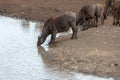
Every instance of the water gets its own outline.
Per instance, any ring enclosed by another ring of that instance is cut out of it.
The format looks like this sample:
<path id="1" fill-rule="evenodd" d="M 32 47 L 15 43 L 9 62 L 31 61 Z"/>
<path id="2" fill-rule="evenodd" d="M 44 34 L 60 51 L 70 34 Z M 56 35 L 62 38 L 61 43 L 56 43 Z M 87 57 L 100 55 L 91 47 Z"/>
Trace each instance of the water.
<path id="1" fill-rule="evenodd" d="M 56 80 L 78 80 L 115 80 L 112 78 L 103 78 L 90 75 L 86 75 L 79 73 L 68 72 L 62 71 L 58 69 L 54 69 L 48 66 L 48 63 L 45 62 L 45 58 L 43 58 L 42 54 L 41 56 L 38 50 L 36 45 L 37 41 L 37 38 L 40 34 L 41 26 L 40 28 L 38 27 L 42 25 L 41 24 L 33 22 L 31 22 L 23 20 L 14 19 L 6 17 L 0 16 L 0 80 Z M 48 45 L 47 47 L 46 44 L 49 40 L 49 37 L 48 40 L 43 46 L 47 52 L 48 49 Z"/>

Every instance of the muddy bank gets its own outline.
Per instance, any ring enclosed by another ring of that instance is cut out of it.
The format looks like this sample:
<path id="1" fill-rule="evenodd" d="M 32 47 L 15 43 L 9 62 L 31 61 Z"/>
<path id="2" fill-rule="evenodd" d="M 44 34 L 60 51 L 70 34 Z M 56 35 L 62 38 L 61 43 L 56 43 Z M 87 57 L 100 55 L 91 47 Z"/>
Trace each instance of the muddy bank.
<path id="1" fill-rule="evenodd" d="M 119 27 L 111 26 L 103 25 L 105 26 L 100 26 L 99 28 L 95 28 L 87 30 L 88 31 L 79 32 L 78 36 L 79 36 L 77 40 L 70 40 L 71 35 L 59 37 L 56 41 L 56 46 L 53 48 L 49 48 L 51 49 L 47 52 L 50 53 L 47 55 L 52 57 L 50 58 L 52 62 L 52 63 L 60 65 L 63 68 L 73 70 L 78 72 L 82 72 L 96 74 L 102 76 L 120 76 L 120 44 L 120 39 L 119 37 L 120 33 L 120 29 Z"/>

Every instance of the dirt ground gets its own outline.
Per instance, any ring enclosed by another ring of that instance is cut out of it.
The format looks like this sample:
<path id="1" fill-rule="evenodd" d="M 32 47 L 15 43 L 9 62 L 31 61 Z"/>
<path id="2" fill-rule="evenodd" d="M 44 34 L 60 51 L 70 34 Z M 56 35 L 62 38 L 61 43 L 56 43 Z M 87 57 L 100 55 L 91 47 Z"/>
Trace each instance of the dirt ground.
<path id="1" fill-rule="evenodd" d="M 51 56 L 52 54 L 51 61 L 52 61 L 56 64 L 62 65 L 62 67 L 79 72 L 82 72 L 96 74 L 102 76 L 119 76 L 120 78 L 120 36 L 119 38 L 120 32 L 120 28 L 115 26 L 111 26 L 105 25 L 103 26 L 99 26 L 99 28 L 94 28 L 81 32 L 79 32 L 78 36 L 80 37 L 76 40 L 70 40 L 71 35 L 67 36 L 62 36 L 56 40 L 56 45 L 54 48 L 50 48 L 49 52 L 47 53 L 51 54 L 48 56 Z"/>
<path id="2" fill-rule="evenodd" d="M 104 0 L 0 0 L 0 13 L 3 15 L 8 15 L 9 13 L 9 16 L 14 17 L 29 19 L 35 20 L 44 21 L 50 17 L 53 16 L 58 15 L 65 12 L 66 11 L 72 11 L 77 12 L 79 11 L 81 6 L 88 3 L 102 2 Z"/>
<path id="3" fill-rule="evenodd" d="M 73 70 L 78 72 L 82 72 L 95 74 L 103 76 L 120 76 L 120 36 L 119 38 L 120 32 L 120 27 L 118 26 L 112 26 L 112 17 L 109 17 L 103 26 L 101 25 L 97 28 L 92 28 L 85 31 L 80 31 L 78 34 L 78 39 L 76 40 L 70 40 L 71 35 L 66 36 L 58 38 L 56 41 L 56 47 L 52 48 L 50 48 L 48 56 L 52 63 L 59 65 L 63 68 Z M 77 13 L 78 13 L 82 5 L 83 6 L 84 4 L 93 3 L 104 3 L 103 0 L 0 0 L 0 14 L 3 15 L 20 18 L 23 18 L 29 20 L 44 21 L 48 19 L 49 17 L 58 15 L 66 11 L 73 11 Z"/>

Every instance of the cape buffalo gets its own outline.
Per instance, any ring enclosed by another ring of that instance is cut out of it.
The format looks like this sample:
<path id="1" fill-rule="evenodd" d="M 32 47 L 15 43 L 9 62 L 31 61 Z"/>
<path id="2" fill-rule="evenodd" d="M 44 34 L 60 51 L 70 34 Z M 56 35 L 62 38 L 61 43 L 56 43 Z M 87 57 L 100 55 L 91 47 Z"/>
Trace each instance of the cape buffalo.
<path id="1" fill-rule="evenodd" d="M 37 44 L 38 46 L 42 44 L 42 42 L 43 44 L 49 34 L 51 34 L 51 39 L 50 44 L 53 44 L 55 42 L 56 34 L 60 32 L 68 31 L 71 26 L 73 33 L 71 39 L 76 39 L 77 37 L 77 32 L 78 30 L 76 26 L 76 14 L 75 13 L 70 11 L 71 12 L 66 12 L 63 14 L 56 17 L 52 17 L 50 18 L 46 21 L 42 30 L 42 33 L 40 37 L 38 37 L 38 41 Z"/>
<path id="2" fill-rule="evenodd" d="M 113 4 L 115 1 L 116 0 L 105 0 L 105 8 L 108 16 L 110 13 L 111 13 Z"/>
<path id="3" fill-rule="evenodd" d="M 120 27 L 119 19 L 120 17 L 120 1 L 115 3 L 114 3 L 112 7 L 112 11 L 113 17 L 114 18 L 113 25 L 115 25 L 119 24 Z"/>
<path id="4" fill-rule="evenodd" d="M 80 10 L 77 16 L 76 24 L 78 25 L 80 23 L 84 22 L 83 28 L 84 26 L 83 30 L 84 29 L 88 28 L 86 26 L 87 21 L 90 20 L 94 20 L 94 24 L 97 28 L 98 24 L 98 19 L 100 16 L 101 20 L 101 24 L 105 23 L 104 22 L 104 19 L 106 19 L 106 13 L 103 5 L 101 4 L 87 4 L 89 5 L 84 5 Z"/>

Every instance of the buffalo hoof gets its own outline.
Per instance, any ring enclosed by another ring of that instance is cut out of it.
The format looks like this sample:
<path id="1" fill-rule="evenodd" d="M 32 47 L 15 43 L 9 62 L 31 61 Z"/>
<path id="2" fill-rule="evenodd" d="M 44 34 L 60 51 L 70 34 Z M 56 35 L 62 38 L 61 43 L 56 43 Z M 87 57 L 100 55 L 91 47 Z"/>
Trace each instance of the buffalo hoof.
<path id="1" fill-rule="evenodd" d="M 49 45 L 55 44 L 55 41 L 51 41 L 50 40 Z"/>
<path id="2" fill-rule="evenodd" d="M 75 38 L 76 39 L 78 39 L 76 35 Z"/>
<path id="3" fill-rule="evenodd" d="M 86 29 L 87 28 L 82 28 L 81 31 L 85 31 Z"/>
<path id="4" fill-rule="evenodd" d="M 49 47 L 56 47 L 55 41 L 54 43 L 49 43 Z"/>
<path id="5" fill-rule="evenodd" d="M 71 39 L 74 39 L 72 36 Z"/>
<path id="6" fill-rule="evenodd" d="M 99 26 L 96 25 L 95 27 L 97 28 Z"/>
<path id="7" fill-rule="evenodd" d="M 116 25 L 120 24 L 118 23 L 120 22 L 116 22 Z"/>
<path id="8" fill-rule="evenodd" d="M 71 37 L 71 39 L 77 39 L 77 37 Z"/>
<path id="9" fill-rule="evenodd" d="M 115 25 L 115 22 L 113 22 L 113 25 Z"/>

